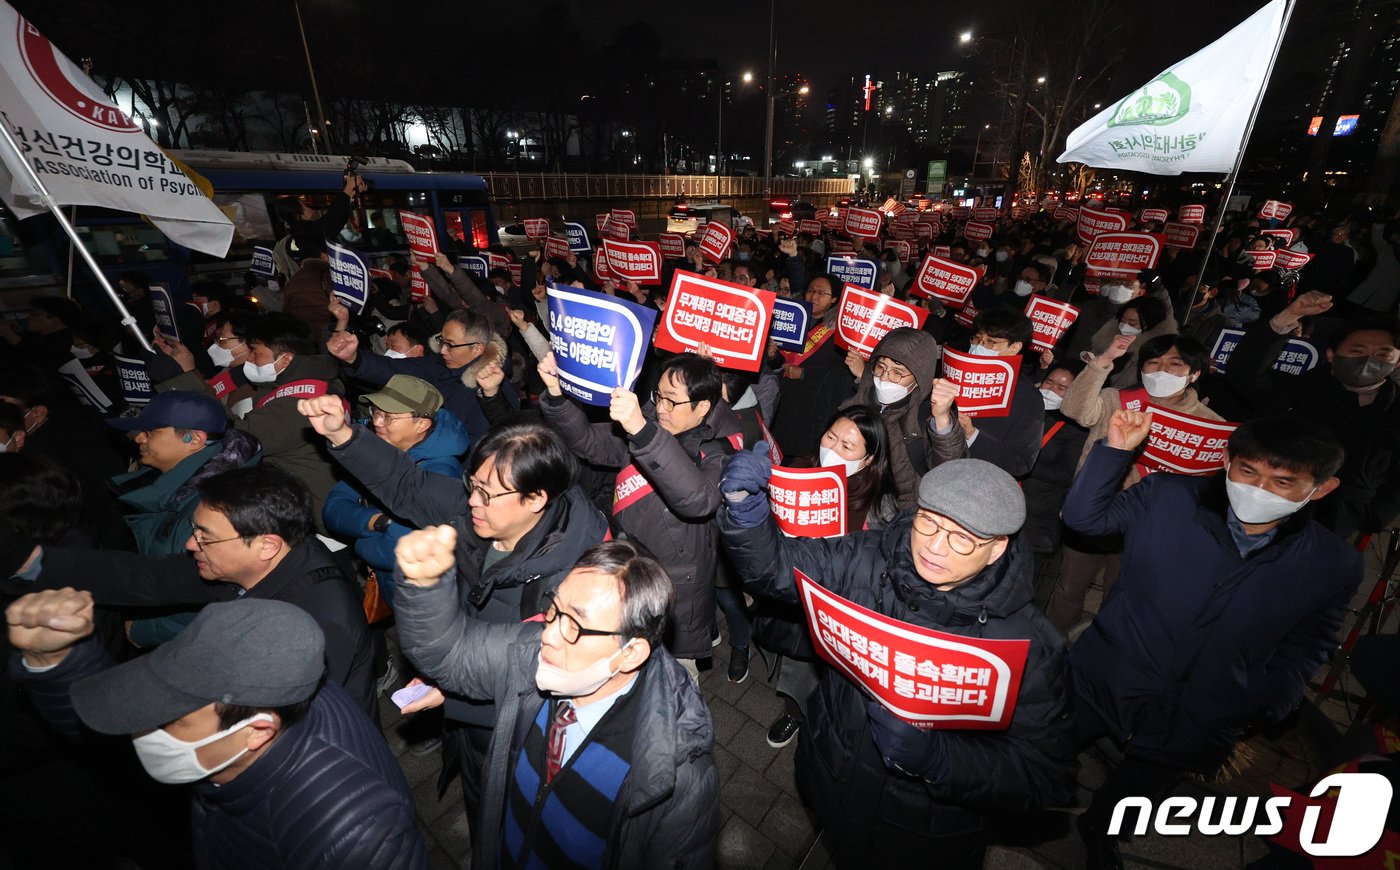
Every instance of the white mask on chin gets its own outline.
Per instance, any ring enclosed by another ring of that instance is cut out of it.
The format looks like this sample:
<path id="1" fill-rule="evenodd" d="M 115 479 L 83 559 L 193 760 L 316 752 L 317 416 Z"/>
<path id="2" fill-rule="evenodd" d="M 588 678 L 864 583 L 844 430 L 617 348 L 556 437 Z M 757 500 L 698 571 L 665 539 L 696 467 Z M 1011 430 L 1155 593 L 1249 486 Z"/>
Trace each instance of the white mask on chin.
<path id="1" fill-rule="evenodd" d="M 561 697 L 581 697 L 593 694 L 621 670 L 610 667 L 611 660 L 627 648 L 627 643 L 612 654 L 599 659 L 580 671 L 571 671 L 547 663 L 539 657 L 536 678 L 537 687 L 542 691 Z"/>

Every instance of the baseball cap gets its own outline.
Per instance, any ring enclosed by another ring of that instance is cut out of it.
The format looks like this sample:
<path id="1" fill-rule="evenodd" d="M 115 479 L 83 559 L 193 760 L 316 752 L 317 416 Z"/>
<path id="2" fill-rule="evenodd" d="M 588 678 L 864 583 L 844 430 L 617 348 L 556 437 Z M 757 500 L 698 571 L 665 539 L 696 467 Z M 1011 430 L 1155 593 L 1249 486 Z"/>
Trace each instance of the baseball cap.
<path id="1" fill-rule="evenodd" d="M 382 411 L 389 413 L 412 413 L 419 416 L 431 417 L 442 407 L 443 398 L 440 392 L 428 382 L 410 375 L 398 374 L 391 377 L 381 390 L 364 396 L 365 401 Z"/>
<path id="2" fill-rule="evenodd" d="M 993 538 L 1013 534 L 1021 529 L 1026 517 L 1025 499 L 1021 489 L 1013 477 L 996 465 L 979 459 L 961 459 L 943 463 L 921 477 L 918 492 L 918 506 L 949 518 L 973 534 L 983 538 Z"/>
<path id="3" fill-rule="evenodd" d="M 148 654 L 77 682 L 70 693 L 76 713 L 88 727 L 103 734 L 135 734 L 161 727 L 210 703 L 267 708 L 286 706 L 313 696 L 324 672 L 324 634 L 313 618 L 298 606 L 275 600 L 245 599 L 207 605 L 180 634 Z"/>
<path id="4" fill-rule="evenodd" d="M 158 394 L 135 416 L 110 419 L 106 421 L 111 427 L 125 431 L 147 431 L 165 427 L 198 430 L 217 435 L 224 434 L 229 424 L 229 419 L 222 406 L 217 400 L 199 393 L 184 391 L 171 391 Z"/>

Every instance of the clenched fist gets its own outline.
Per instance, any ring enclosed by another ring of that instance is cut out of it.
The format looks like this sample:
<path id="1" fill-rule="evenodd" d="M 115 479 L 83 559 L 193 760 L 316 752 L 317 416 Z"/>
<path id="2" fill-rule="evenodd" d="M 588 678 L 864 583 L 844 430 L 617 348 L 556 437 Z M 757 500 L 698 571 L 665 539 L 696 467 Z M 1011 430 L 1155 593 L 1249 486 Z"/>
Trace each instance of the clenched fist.
<path id="1" fill-rule="evenodd" d="M 443 576 L 454 569 L 457 531 L 450 525 L 439 525 L 411 532 L 399 540 L 396 546 L 395 553 L 399 568 L 405 582 L 411 585 L 429 587 L 437 585 Z"/>
<path id="2" fill-rule="evenodd" d="M 622 387 L 618 387 L 612 391 L 610 398 L 609 417 L 619 423 L 629 435 L 637 435 L 645 426 L 647 421 L 642 413 L 639 400 L 636 394 Z"/>
<path id="3" fill-rule="evenodd" d="M 334 332 L 329 337 L 326 345 L 328 353 L 345 364 L 353 364 L 357 358 L 359 338 L 354 334 L 349 332 Z"/>
<path id="4" fill-rule="evenodd" d="M 298 411 L 307 418 L 317 433 L 327 438 L 330 443 L 336 446 L 340 446 L 349 441 L 354 433 L 341 400 L 337 395 L 323 395 L 316 397 L 299 400 L 297 404 Z"/>
<path id="5" fill-rule="evenodd" d="M 1151 429 L 1152 411 L 1135 411 L 1120 409 L 1114 411 L 1109 423 L 1106 439 L 1108 446 L 1122 450 L 1135 450 L 1147 437 Z"/>
<path id="6" fill-rule="evenodd" d="M 65 659 L 71 647 L 93 633 L 93 599 L 90 592 L 66 588 L 24 594 L 6 609 L 9 643 L 21 653 L 31 667 L 45 667 L 58 664 Z"/>

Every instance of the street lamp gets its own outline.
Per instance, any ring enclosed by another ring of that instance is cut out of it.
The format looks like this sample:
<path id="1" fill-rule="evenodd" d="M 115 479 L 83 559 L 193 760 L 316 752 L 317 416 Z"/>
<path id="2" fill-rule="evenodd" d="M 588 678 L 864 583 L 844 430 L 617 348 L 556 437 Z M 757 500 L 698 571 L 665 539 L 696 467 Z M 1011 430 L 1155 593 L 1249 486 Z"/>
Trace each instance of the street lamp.
<path id="1" fill-rule="evenodd" d="M 809 93 L 810 89 L 808 85 L 804 84 L 798 90 L 798 94 L 805 95 Z"/>
<path id="2" fill-rule="evenodd" d="M 303 23 L 299 0 L 293 0 L 299 32 L 303 48 L 313 94 L 313 98 L 317 107 L 319 126 L 329 126 L 323 107 L 316 78 Z M 330 147 L 329 137 L 327 137 L 327 146 Z"/>
<path id="3" fill-rule="evenodd" d="M 1043 84 L 1047 81 L 1045 76 L 1039 76 L 1037 79 L 1037 83 L 1039 84 Z"/>
<path id="4" fill-rule="evenodd" d="M 742 76 L 743 83 L 751 83 L 753 80 L 753 73 L 749 71 L 745 71 Z"/>
<path id="5" fill-rule="evenodd" d="M 970 31 L 965 31 L 960 34 L 959 39 L 960 43 L 965 44 L 971 42 L 973 38 L 973 33 Z"/>

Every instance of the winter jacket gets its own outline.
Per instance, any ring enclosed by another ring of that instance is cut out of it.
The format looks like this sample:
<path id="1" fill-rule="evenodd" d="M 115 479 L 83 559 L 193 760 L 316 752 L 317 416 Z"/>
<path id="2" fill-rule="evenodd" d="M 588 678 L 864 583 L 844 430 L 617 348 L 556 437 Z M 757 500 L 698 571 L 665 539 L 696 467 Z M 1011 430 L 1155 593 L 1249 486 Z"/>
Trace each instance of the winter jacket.
<path id="1" fill-rule="evenodd" d="M 713 866 L 719 825 L 718 778 L 712 756 L 714 733 L 709 711 L 688 675 L 664 649 L 655 648 L 630 691 L 638 696 L 626 708 L 637 711 L 630 769 L 616 800 L 602 866 L 609 868 L 707 868 Z M 491 834 L 474 839 L 472 866 L 484 870 L 500 866 L 500 837 L 508 791 L 526 735 L 546 699 L 535 684 L 542 623 L 488 624 L 471 618 L 456 603 L 460 595 L 453 571 L 428 588 L 401 584 L 397 622 L 403 650 L 431 680 L 451 692 L 494 701 L 497 714 L 482 783 L 480 829 Z"/>
<path id="2" fill-rule="evenodd" d="M 489 299 L 481 290 L 467 271 L 459 266 L 447 275 L 435 265 L 430 264 L 425 266 L 422 273 L 431 291 L 438 300 L 449 309 L 466 308 L 487 318 L 495 335 L 503 337 L 509 335 L 512 328 L 509 318 L 503 306 Z"/>
<path id="3" fill-rule="evenodd" d="M 221 403 L 230 417 L 243 417 L 251 406 L 251 401 L 259 386 L 247 381 L 241 365 L 217 372 L 213 378 L 207 379 L 197 370 L 175 374 L 163 380 L 161 370 L 177 365 L 162 353 L 147 359 L 147 366 L 153 380 L 158 380 L 154 390 L 159 393 L 174 391 L 204 392 L 211 395 Z"/>
<path id="4" fill-rule="evenodd" d="M 1121 493 L 1119 487 L 1134 454 L 1099 443 L 1092 448 L 1064 503 L 1063 516 L 1068 527 L 1089 535 L 1123 534 L 1122 573 L 1093 621 L 1070 654 L 1079 699 L 1103 719 L 1116 739 L 1129 742 L 1129 754 L 1208 773 L 1227 757 L 1246 726 L 1279 722 L 1300 702 L 1306 682 L 1336 646 L 1346 608 L 1363 575 L 1361 555 L 1302 513 L 1281 524 L 1273 541 L 1243 559 L 1227 525 L 1223 475 L 1195 477 L 1157 473 Z"/>
<path id="5" fill-rule="evenodd" d="M 429 867 L 408 782 L 378 730 L 340 687 L 329 682 L 316 693 L 305 718 L 290 725 L 252 765 L 224 786 L 201 780 L 192 787 L 192 822 L 195 865 L 204 870 L 259 868 L 295 870 L 414 870 Z M 71 685 L 101 671 L 112 664 L 96 643 L 89 641 L 77 645 L 58 667 L 36 675 L 16 666 L 13 670 L 47 721 L 72 738 L 84 735 L 71 703 Z"/>
<path id="6" fill-rule="evenodd" d="M 328 261 L 317 258 L 307 258 L 283 287 L 283 312 L 294 317 L 309 328 L 313 342 L 318 343 L 324 340 L 333 320 L 327 306 L 333 291 Z"/>
<path id="7" fill-rule="evenodd" d="M 1071 735 L 1071 687 L 1064 640 L 1032 603 L 1032 557 L 1023 538 L 1015 535 L 1003 556 L 953 591 L 942 592 L 916 574 L 911 549 L 912 510 L 902 513 L 888 528 L 831 539 L 788 538 L 779 533 L 771 516 L 755 528 L 737 528 L 727 507 L 717 518 L 725 549 L 746 589 L 756 596 L 797 602 L 794 569 L 800 570 L 830 591 L 868 609 L 912 625 L 970 637 L 1030 640 L 1029 652 L 1011 723 L 1006 731 L 940 730 L 947 751 L 948 775 L 936 783 L 904 777 L 887 771 L 868 731 L 867 694 L 840 671 L 823 665 L 817 690 L 810 697 L 797 760 L 798 784 L 822 825 L 869 829 L 878 818 L 937 836 L 980 829 L 986 814 L 1058 805 L 1072 798 L 1076 750 Z"/>
<path id="8" fill-rule="evenodd" d="M 1028 516 L 1022 533 L 1027 537 L 1034 552 L 1041 554 L 1053 553 L 1059 546 L 1061 530 L 1060 510 L 1078 467 L 1088 433 L 1084 428 L 1057 412 L 1049 411 L 1044 414 L 1044 441 L 1031 473 L 1021 481 Z"/>
<path id="9" fill-rule="evenodd" d="M 1016 478 L 1023 478 L 1032 471 L 1039 453 L 1044 432 L 1044 404 L 1032 372 L 1023 367 L 1019 374 L 1013 393 L 1009 415 L 1001 417 L 979 417 L 973 420 L 977 433 L 968 449 L 972 457 L 993 463 Z"/>
<path id="10" fill-rule="evenodd" d="M 1178 333 L 1177 321 L 1171 311 L 1169 299 L 1162 299 L 1169 304 L 1167 317 L 1159 324 L 1133 337 L 1133 341 L 1127 352 L 1113 362 L 1113 372 L 1108 382 L 1109 386 L 1121 389 L 1131 387 L 1138 382 L 1138 353 L 1146 343 L 1162 335 L 1173 335 Z M 1119 330 L 1119 322 L 1116 317 L 1102 324 L 1092 337 L 1089 349 L 1090 353 L 1099 354 L 1105 351 L 1116 337 L 1121 334 Z"/>
<path id="11" fill-rule="evenodd" d="M 846 352 L 835 344 L 835 305 L 827 315 L 813 324 L 813 331 L 825 326 L 830 332 L 822 344 L 804 361 L 796 367 L 801 377 L 789 378 L 786 367 L 781 383 L 778 413 L 772 418 L 770 428 L 785 455 L 808 455 L 816 452 L 827 420 L 853 393 L 853 379 L 844 361 Z"/>
<path id="12" fill-rule="evenodd" d="M 712 519 L 721 502 L 719 485 L 726 456 L 742 447 L 739 421 L 730 408 L 721 401 L 698 426 L 675 437 L 655 424 L 655 409 L 649 402 L 642 408 L 648 422 L 636 435 L 620 437 L 612 423 L 590 424 L 581 408 L 565 396 L 544 395 L 541 402 L 542 415 L 561 435 L 580 460 L 619 471 L 612 516 L 617 529 L 645 546 L 666 569 L 676 588 L 672 636 L 667 648 L 678 658 L 698 658 L 710 655 L 715 615 L 715 572 L 717 539 Z"/>

